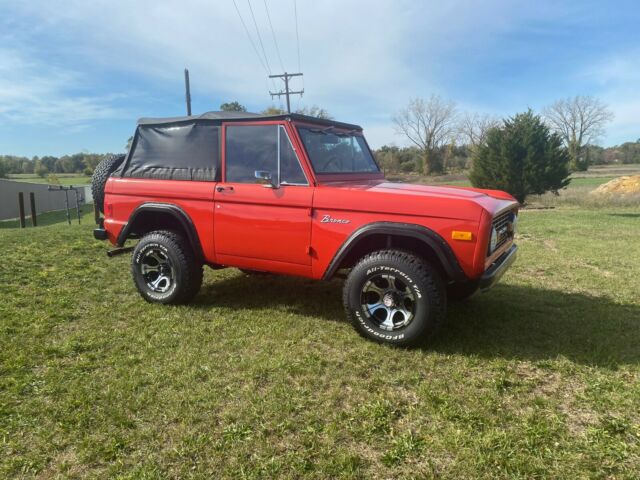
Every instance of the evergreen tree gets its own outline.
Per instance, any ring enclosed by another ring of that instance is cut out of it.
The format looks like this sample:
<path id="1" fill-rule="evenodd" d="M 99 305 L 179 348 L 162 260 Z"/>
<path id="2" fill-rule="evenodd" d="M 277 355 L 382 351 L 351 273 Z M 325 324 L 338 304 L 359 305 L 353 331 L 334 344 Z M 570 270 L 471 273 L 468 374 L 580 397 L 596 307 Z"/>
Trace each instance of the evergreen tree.
<path id="1" fill-rule="evenodd" d="M 473 166 L 469 177 L 474 187 L 505 190 L 514 196 L 522 204 L 528 194 L 540 194 L 551 191 L 557 194 L 558 190 L 568 185 L 570 181 L 568 167 L 569 155 L 562 145 L 562 139 L 556 134 L 551 132 L 538 116 L 530 110 L 503 121 L 503 125 L 492 129 L 488 132 L 486 144 L 480 146 L 474 153 Z"/>

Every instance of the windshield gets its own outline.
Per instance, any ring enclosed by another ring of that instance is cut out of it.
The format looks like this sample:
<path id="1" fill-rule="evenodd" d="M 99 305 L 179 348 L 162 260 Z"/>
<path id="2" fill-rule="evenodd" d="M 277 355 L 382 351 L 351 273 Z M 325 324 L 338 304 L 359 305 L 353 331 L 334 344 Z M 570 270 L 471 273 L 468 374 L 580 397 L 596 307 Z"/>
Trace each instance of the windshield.
<path id="1" fill-rule="evenodd" d="M 379 169 L 373 158 L 363 136 L 355 135 L 337 130 L 332 127 L 327 128 L 299 128 L 299 132 L 308 155 L 316 173 L 378 173 Z"/>

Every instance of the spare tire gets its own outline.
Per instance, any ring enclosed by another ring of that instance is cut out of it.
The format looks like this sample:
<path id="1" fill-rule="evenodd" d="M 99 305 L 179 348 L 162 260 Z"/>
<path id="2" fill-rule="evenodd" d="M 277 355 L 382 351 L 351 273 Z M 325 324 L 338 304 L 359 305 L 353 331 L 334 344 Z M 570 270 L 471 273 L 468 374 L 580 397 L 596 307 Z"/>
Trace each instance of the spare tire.
<path id="1" fill-rule="evenodd" d="M 93 174 L 91 188 L 94 204 L 98 206 L 100 212 L 104 214 L 104 191 L 106 183 L 109 177 L 121 164 L 126 156 L 123 154 L 109 156 L 99 163 L 96 167 Z"/>

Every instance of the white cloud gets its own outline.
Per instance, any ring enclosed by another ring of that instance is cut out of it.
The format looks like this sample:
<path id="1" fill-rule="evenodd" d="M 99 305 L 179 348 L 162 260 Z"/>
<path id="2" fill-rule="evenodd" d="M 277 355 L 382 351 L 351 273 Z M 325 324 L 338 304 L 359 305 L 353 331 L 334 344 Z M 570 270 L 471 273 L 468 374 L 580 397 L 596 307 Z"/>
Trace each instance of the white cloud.
<path id="1" fill-rule="evenodd" d="M 637 49 L 625 52 L 620 52 L 596 61 L 582 72 L 580 76 L 595 84 L 598 89 L 598 95 L 610 108 L 614 114 L 614 119 L 607 127 L 606 144 L 618 144 L 628 141 L 634 141 L 640 137 L 640 90 L 637 86 L 640 82 L 640 65 L 638 61 L 640 53 Z"/>
<path id="2" fill-rule="evenodd" d="M 76 128 L 94 120 L 122 117 L 124 113 L 113 107 L 113 101 L 121 95 L 92 96 L 72 94 L 69 90 L 79 85 L 82 81 L 76 74 L 44 64 L 32 58 L 28 58 L 21 52 L 0 47 L 0 123 L 33 124 Z"/>
<path id="3" fill-rule="evenodd" d="M 491 4 L 500 6 L 505 16 L 492 15 L 493 7 L 470 0 L 424 4 L 408 1 L 345 2 L 338 0 L 314 1 L 298 0 L 302 66 L 306 94 L 302 100 L 295 99 L 293 104 L 317 104 L 327 109 L 337 118 L 357 123 L 391 123 L 390 117 L 413 96 L 445 91 L 436 81 L 439 65 L 448 53 L 462 46 L 472 48 L 492 31 L 503 31 L 511 27 L 506 10 L 518 12 L 526 9 L 508 8 L 508 1 L 494 0 Z M 183 67 L 190 67 L 194 97 L 203 96 L 217 100 L 237 99 L 257 109 L 272 103 L 266 90 L 272 89 L 244 31 L 232 2 L 195 0 L 180 2 L 131 2 L 107 0 L 53 2 L 38 0 L 13 6 L 27 25 L 37 25 L 37 29 L 56 38 L 56 53 L 102 69 L 143 75 L 179 92 Z M 268 5 L 285 67 L 290 72 L 297 69 L 295 21 L 292 0 L 269 1 Z M 281 71 L 268 26 L 264 2 L 253 0 L 252 5 L 273 73 Z M 109 116 L 108 110 L 91 108 L 100 98 L 72 99 L 79 115 L 90 117 L 98 110 Z M 260 50 L 247 2 L 236 0 L 251 35 Z M 45 87 L 58 93 L 64 80 Z M 466 34 L 479 23 L 483 24 L 482 31 L 474 31 L 473 38 Z M 41 115 L 46 116 L 49 109 L 40 107 Z M 38 83 L 32 77 L 29 85 L 36 88 Z M 424 66 L 434 64 L 434 72 Z"/>
<path id="4" fill-rule="evenodd" d="M 104 118 L 148 116 L 134 93 L 128 93 L 132 112 L 123 112 L 117 101 L 128 87 L 121 79 L 134 78 L 149 86 L 147 101 L 164 100 L 169 95 L 182 98 L 182 68 L 190 68 L 194 101 L 214 110 L 220 102 L 237 99 L 256 111 L 272 103 L 267 91 L 273 88 L 251 46 L 231 0 L 185 0 L 179 3 L 165 1 L 83 0 L 33 0 L 2 7 L 12 12 L 0 21 L 0 46 L 16 58 L 0 57 L 0 118 L 24 121 L 79 123 Z M 363 125 L 374 148 L 386 143 L 405 144 L 402 138 L 394 134 L 391 116 L 413 96 L 450 95 L 445 79 L 464 74 L 468 62 L 482 63 L 488 57 L 526 58 L 532 45 L 507 43 L 510 35 L 535 29 L 558 28 L 558 19 L 575 17 L 572 7 L 538 2 L 512 2 L 507 0 L 431 2 L 397 0 L 353 1 L 335 0 L 297 0 L 305 97 L 293 99 L 293 105 L 320 105 L 338 119 Z M 267 0 L 285 69 L 297 71 L 296 36 L 292 0 Z M 281 73 L 262 0 L 250 0 L 273 73 Z M 72 94 L 69 85 L 92 85 L 91 76 L 97 71 L 119 78 L 118 84 L 101 83 L 100 93 L 87 89 Z M 235 0 L 252 37 L 260 50 L 247 0 Z M 633 118 L 634 108 L 624 110 L 624 96 L 612 94 L 611 105 L 621 103 L 616 119 Z M 621 66 L 610 65 L 608 76 L 615 79 Z M 56 67 L 45 57 L 53 56 L 66 67 Z M 485 99 L 483 107 L 493 108 L 497 99 Z M 2 67 L 18 64 L 18 70 Z"/>

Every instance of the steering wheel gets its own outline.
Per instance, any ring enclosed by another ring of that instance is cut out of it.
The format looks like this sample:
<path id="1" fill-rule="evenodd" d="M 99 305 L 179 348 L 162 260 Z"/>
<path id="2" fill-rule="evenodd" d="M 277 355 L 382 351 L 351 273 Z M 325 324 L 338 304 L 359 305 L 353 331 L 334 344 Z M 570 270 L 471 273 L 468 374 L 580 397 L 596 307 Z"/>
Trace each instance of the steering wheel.
<path id="1" fill-rule="evenodd" d="M 335 155 L 331 155 L 323 164 L 320 169 L 323 172 L 331 171 L 332 170 L 328 170 L 328 167 L 333 164 L 336 168 L 335 172 L 336 171 L 340 171 L 339 170 L 340 165 L 338 161 L 338 157 Z"/>

